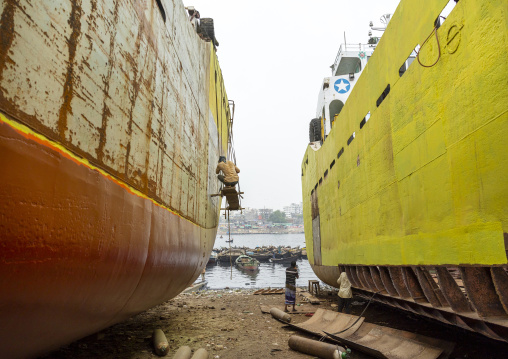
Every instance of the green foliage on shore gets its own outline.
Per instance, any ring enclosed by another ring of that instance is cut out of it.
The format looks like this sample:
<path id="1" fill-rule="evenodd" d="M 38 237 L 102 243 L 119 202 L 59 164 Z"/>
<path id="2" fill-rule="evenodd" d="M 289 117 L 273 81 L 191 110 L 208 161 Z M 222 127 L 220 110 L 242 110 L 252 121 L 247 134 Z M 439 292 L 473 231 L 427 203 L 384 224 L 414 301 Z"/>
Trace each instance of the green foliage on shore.
<path id="1" fill-rule="evenodd" d="M 269 220 L 273 223 L 287 223 L 286 217 L 285 213 L 279 210 L 276 210 L 270 214 Z"/>

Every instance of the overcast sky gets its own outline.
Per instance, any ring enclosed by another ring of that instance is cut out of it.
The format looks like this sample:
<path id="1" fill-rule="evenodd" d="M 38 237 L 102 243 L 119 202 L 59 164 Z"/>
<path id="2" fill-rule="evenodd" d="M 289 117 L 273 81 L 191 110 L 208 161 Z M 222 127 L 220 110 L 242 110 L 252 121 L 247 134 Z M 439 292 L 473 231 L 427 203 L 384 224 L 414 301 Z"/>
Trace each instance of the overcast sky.
<path id="1" fill-rule="evenodd" d="M 229 99 L 236 102 L 235 122 L 233 127 L 237 165 L 240 169 L 240 185 L 244 195 L 242 207 L 281 209 L 291 203 L 302 202 L 301 183 L 301 163 L 308 144 L 308 123 L 316 114 L 317 98 L 323 78 L 331 75 L 331 68 L 340 45 L 344 40 L 344 31 L 348 43 L 367 43 L 370 20 L 377 26 L 381 26 L 379 19 L 382 14 L 395 12 L 399 0 L 294 0 L 290 1 L 276 0 L 236 1 L 230 0 L 184 0 L 185 6 L 194 6 L 200 13 L 202 18 L 209 17 L 214 19 L 216 37 L 219 42 L 218 55 Z M 374 32 L 374 37 L 382 34 Z"/>

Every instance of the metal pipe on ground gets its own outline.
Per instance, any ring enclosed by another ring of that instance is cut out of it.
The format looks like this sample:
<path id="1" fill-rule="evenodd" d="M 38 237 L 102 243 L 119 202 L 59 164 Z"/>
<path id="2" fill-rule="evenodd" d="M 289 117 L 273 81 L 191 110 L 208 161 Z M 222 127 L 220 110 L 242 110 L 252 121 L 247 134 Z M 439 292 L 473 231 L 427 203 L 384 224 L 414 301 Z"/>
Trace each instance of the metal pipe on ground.
<path id="1" fill-rule="evenodd" d="M 290 336 L 288 344 L 291 349 L 302 353 L 311 355 L 323 359 L 344 359 L 349 358 L 350 353 L 350 349 L 347 350 L 340 346 L 310 339 L 298 336 Z"/>
<path id="2" fill-rule="evenodd" d="M 164 333 L 161 329 L 155 329 L 152 336 L 154 349 L 155 353 L 159 356 L 166 356 L 169 350 L 169 346 L 168 342 Z"/>
<path id="3" fill-rule="evenodd" d="M 207 359 L 209 358 L 209 354 L 208 353 L 205 349 L 201 348 L 194 353 L 194 354 L 191 359 Z"/>
<path id="4" fill-rule="evenodd" d="M 188 346 L 181 346 L 175 354 L 173 358 L 174 359 L 190 359 L 191 357 L 191 348 Z"/>
<path id="5" fill-rule="evenodd" d="M 270 311 L 270 313 L 274 318 L 283 322 L 289 323 L 291 322 L 291 318 L 289 314 L 277 308 L 271 308 Z"/>

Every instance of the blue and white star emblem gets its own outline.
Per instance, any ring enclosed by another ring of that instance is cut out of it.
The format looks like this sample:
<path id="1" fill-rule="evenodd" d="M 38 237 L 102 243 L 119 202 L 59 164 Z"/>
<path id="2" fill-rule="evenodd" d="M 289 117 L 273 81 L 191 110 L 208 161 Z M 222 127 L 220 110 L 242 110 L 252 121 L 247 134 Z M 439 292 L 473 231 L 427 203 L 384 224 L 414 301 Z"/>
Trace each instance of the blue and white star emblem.
<path id="1" fill-rule="evenodd" d="M 345 79 L 341 78 L 342 79 L 338 79 L 334 84 L 334 87 L 337 92 L 341 94 L 346 93 L 349 91 L 351 86 L 349 81 Z"/>

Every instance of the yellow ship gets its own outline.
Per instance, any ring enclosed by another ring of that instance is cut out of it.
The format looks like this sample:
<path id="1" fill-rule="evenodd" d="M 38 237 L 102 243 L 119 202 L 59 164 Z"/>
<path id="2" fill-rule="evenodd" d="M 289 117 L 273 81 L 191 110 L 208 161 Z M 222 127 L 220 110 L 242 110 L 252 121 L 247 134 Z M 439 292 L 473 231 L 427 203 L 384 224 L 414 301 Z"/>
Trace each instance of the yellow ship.
<path id="1" fill-rule="evenodd" d="M 340 273 L 345 270 L 357 292 L 369 295 L 378 293 L 374 298 L 381 302 L 500 340 L 508 341 L 508 287 L 507 260 L 508 238 L 508 152 L 504 141 L 508 138 L 508 66 L 506 61 L 508 9 L 505 1 L 461 0 L 445 18 L 441 14 L 449 0 L 402 0 L 379 41 L 372 41 L 351 56 L 352 49 L 344 45 L 333 67 L 334 75 L 323 82 L 316 119 L 311 122 L 311 138 L 302 162 L 302 189 L 306 244 L 309 261 L 316 275 L 327 284 L 334 286 Z M 348 91 L 347 101 L 339 100 Z"/>

